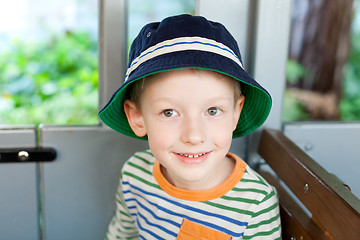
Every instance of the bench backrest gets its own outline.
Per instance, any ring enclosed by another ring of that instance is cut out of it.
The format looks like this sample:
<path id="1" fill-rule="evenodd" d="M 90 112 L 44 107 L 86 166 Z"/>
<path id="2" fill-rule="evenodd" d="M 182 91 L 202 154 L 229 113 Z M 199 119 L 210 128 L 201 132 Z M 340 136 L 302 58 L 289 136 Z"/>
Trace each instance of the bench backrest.
<path id="1" fill-rule="evenodd" d="M 263 176 L 278 188 L 282 218 L 283 236 L 289 236 L 292 238 L 301 239 L 360 239 L 360 200 L 345 187 L 341 181 L 318 164 L 284 135 L 281 131 L 269 129 L 265 129 L 262 133 L 258 151 L 259 153 L 276 173 L 277 175 L 311 213 L 312 218 L 305 214 L 296 202 L 289 195 L 274 178 L 265 174 Z"/>

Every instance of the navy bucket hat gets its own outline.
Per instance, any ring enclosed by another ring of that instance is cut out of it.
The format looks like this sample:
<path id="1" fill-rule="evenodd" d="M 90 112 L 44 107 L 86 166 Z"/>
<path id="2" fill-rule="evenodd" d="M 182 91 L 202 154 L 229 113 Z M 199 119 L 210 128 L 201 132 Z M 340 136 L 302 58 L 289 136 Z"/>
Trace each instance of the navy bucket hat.
<path id="1" fill-rule="evenodd" d="M 201 16 L 183 15 L 179 15 L 166 18 L 160 22 L 150 23 L 144 26 L 132 43 L 129 55 L 129 63 L 124 82 L 114 94 L 107 104 L 99 111 L 99 116 L 102 121 L 111 128 L 126 135 L 136 138 L 147 139 L 147 136 L 143 137 L 138 137 L 131 129 L 124 111 L 123 106 L 127 96 L 126 91 L 130 84 L 144 77 L 155 73 L 177 69 L 186 68 L 194 68 L 210 70 L 227 75 L 241 82 L 242 93 L 245 97 L 245 101 L 237 127 L 232 134 L 234 138 L 246 135 L 252 132 L 264 123 L 268 116 L 270 111 L 272 102 L 270 94 L 259 84 L 244 70 L 240 53 L 236 40 L 232 36 L 222 24 L 210 21 Z"/>

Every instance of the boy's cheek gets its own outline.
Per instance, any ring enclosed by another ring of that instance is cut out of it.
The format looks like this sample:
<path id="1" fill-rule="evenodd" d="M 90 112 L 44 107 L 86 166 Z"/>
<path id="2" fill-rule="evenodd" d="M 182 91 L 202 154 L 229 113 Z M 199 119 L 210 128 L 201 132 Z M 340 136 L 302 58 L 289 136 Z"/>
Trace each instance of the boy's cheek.
<path id="1" fill-rule="evenodd" d="M 149 141 L 150 140 L 153 140 L 154 142 L 158 142 L 170 140 L 171 138 L 175 136 L 176 132 L 173 129 L 169 128 L 162 128 L 156 127 L 158 128 L 150 127 L 147 132 Z"/>

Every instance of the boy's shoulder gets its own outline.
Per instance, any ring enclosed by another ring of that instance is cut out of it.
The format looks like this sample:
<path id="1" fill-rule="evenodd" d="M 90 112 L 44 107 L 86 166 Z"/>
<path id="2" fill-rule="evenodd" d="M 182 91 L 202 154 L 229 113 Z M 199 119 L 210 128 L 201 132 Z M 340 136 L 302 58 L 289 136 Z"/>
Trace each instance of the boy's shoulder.
<path id="1" fill-rule="evenodd" d="M 272 193 L 276 193 L 276 189 L 270 184 L 258 173 L 248 165 L 247 165 L 245 169 L 244 175 L 239 183 L 240 185 L 243 184 L 250 188 L 257 189 L 258 191 L 262 191 L 263 193 L 267 195 Z"/>
<path id="2" fill-rule="evenodd" d="M 155 161 L 155 159 L 153 155 L 150 150 L 146 150 L 144 151 L 140 151 L 133 154 L 125 163 L 123 167 L 123 171 L 129 168 L 129 167 L 133 167 L 140 168 L 148 170 L 152 169 Z"/>
<path id="3" fill-rule="evenodd" d="M 155 159 L 151 152 L 148 150 L 134 153 L 124 164 L 121 170 L 120 181 L 122 184 L 127 183 L 136 185 L 145 183 L 156 184 L 153 175 L 153 167 Z"/>

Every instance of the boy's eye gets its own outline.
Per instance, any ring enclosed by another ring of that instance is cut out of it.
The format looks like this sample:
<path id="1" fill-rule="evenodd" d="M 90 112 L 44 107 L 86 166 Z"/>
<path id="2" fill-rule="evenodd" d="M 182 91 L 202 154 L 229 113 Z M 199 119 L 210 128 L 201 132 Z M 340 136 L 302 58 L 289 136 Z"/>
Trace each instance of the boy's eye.
<path id="1" fill-rule="evenodd" d="M 212 107 L 208 109 L 207 112 L 209 115 L 214 116 L 219 115 L 217 114 L 221 113 L 221 110 L 219 108 L 215 107 Z"/>
<path id="2" fill-rule="evenodd" d="M 166 109 L 162 111 L 162 115 L 166 117 L 173 117 L 178 115 L 178 114 L 175 110 L 171 109 Z"/>

